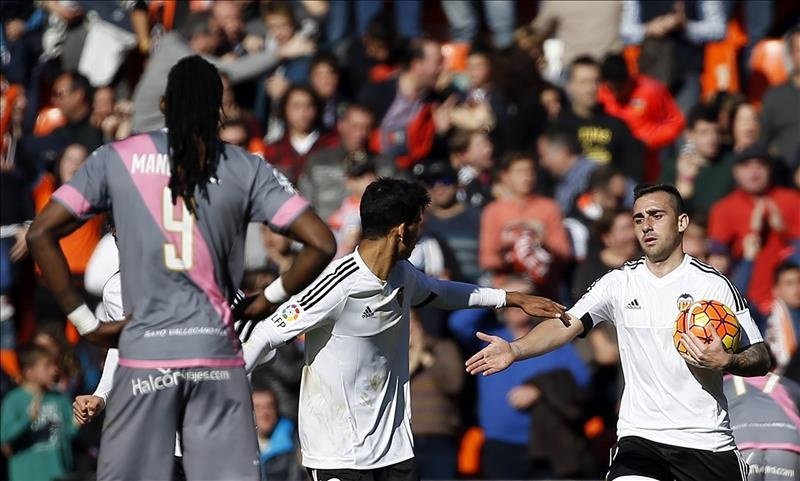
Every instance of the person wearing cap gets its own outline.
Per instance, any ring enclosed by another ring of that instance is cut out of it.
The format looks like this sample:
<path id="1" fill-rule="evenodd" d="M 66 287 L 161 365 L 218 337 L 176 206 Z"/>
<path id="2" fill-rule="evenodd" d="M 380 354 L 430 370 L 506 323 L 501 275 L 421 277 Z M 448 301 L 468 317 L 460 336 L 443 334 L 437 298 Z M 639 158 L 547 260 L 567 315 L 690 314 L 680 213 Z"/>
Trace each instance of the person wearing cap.
<path id="1" fill-rule="evenodd" d="M 601 68 L 603 82 L 598 91 L 598 100 L 608 114 L 621 118 L 630 129 L 633 135 L 645 145 L 645 180 L 652 181 L 659 177 L 661 166 L 660 156 L 661 149 L 670 145 L 679 137 L 684 127 L 684 117 L 667 87 L 655 79 L 645 75 L 630 75 L 624 58 L 621 53 L 609 54 L 603 61 Z"/>
<path id="2" fill-rule="evenodd" d="M 723 148 L 721 140 L 718 114 L 714 109 L 704 104 L 700 103 L 693 107 L 689 113 L 685 131 L 686 143 L 675 161 L 664 162 L 661 173 L 661 182 L 674 184 L 684 199 L 690 212 L 696 216 L 705 216 L 714 203 L 733 190 L 734 182 L 731 172 L 733 164 L 733 156 L 729 150 Z"/>
<path id="3" fill-rule="evenodd" d="M 781 258 L 781 251 L 800 242 L 800 191 L 772 185 L 772 159 L 762 146 L 755 145 L 738 153 L 734 159 L 733 174 L 736 186 L 734 190 L 713 205 L 709 219 L 709 239 L 730 249 L 732 260 L 735 264 L 743 257 L 747 241 L 756 235 L 762 246 L 754 260 L 753 273 L 746 295 L 761 311 L 767 311 L 772 300 L 772 279 L 773 273 Z"/>
<path id="4" fill-rule="evenodd" d="M 479 245 L 477 235 L 480 231 L 481 209 L 459 199 L 458 193 L 459 189 L 457 173 L 446 159 L 416 165 L 413 170 L 416 177 L 427 189 L 431 199 L 431 204 L 426 213 L 423 233 L 440 241 L 445 252 L 452 255 L 454 262 L 449 276 L 453 280 L 477 284 L 483 273 L 478 260 Z"/>
<path id="5" fill-rule="evenodd" d="M 377 178 L 375 164 L 365 151 L 358 150 L 348 153 L 344 161 L 345 169 L 345 186 L 347 193 L 340 206 L 328 219 L 328 223 L 335 235 L 338 247 L 336 257 L 338 258 L 351 253 L 358 243 L 361 237 L 360 204 L 361 198 L 367 186 Z"/>

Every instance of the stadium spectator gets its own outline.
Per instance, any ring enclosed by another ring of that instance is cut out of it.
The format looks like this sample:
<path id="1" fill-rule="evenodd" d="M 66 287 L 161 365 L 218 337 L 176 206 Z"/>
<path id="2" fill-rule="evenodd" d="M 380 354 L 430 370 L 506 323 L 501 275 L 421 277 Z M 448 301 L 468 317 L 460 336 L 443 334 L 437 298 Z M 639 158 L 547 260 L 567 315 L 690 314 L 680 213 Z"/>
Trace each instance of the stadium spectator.
<path id="1" fill-rule="evenodd" d="M 529 155 L 511 153 L 506 156 L 501 167 L 501 180 L 508 187 L 509 198 L 495 200 L 484 208 L 481 219 L 479 260 L 481 267 L 491 272 L 495 277 L 495 282 L 501 281 L 504 274 L 515 273 L 527 276 L 536 287 L 536 291 L 555 295 L 553 280 L 557 279 L 565 262 L 571 258 L 571 249 L 568 236 L 562 222 L 562 215 L 557 202 L 535 193 L 533 189 L 536 175 L 534 161 Z"/>
<path id="2" fill-rule="evenodd" d="M 0 443 L 3 449 L 3 453 L 9 456 L 9 480 L 14 481 L 55 479 L 69 472 L 72 467 L 71 440 L 77 431 L 72 419 L 72 409 L 69 399 L 62 393 L 50 389 L 59 372 L 51 353 L 41 347 L 29 346 L 21 351 L 19 357 L 23 378 L 22 385 L 10 391 L 3 399 L 1 408 L 2 414 L 0 422 Z"/>
<path id="3" fill-rule="evenodd" d="M 772 88 L 766 92 L 763 98 L 762 119 L 764 140 L 773 146 L 779 155 L 782 162 L 792 170 L 800 167 L 800 109 L 792 107 L 800 105 L 800 26 L 795 26 L 786 34 L 786 43 L 792 65 L 790 76 L 784 84 Z"/>
<path id="4" fill-rule="evenodd" d="M 333 130 L 345 106 L 340 91 L 340 79 L 341 73 L 339 63 L 335 56 L 325 53 L 319 53 L 311 59 L 309 70 L 309 84 L 319 98 L 322 104 L 322 116 L 321 114 L 322 126 L 327 130 Z"/>
<path id="5" fill-rule="evenodd" d="M 434 123 L 434 103 L 438 97 L 434 89 L 443 67 L 443 60 L 440 43 L 428 38 L 411 40 L 401 73 L 382 82 L 367 84 L 358 95 L 359 102 L 365 104 L 375 115 L 377 128 L 371 140 L 372 150 L 394 159 L 399 169 L 407 170 L 427 156 L 433 147 L 439 126 Z"/>
<path id="6" fill-rule="evenodd" d="M 562 213 L 571 212 L 578 197 L 586 191 L 592 174 L 599 166 L 582 156 L 581 148 L 571 131 L 552 127 L 540 136 L 538 143 L 539 165 L 551 175 L 555 181 L 553 197 L 559 205 Z"/>
<path id="7" fill-rule="evenodd" d="M 619 35 L 621 8 L 619 2 L 607 1 L 584 2 L 568 0 L 544 0 L 539 3 L 537 16 L 532 23 L 536 36 L 534 42 L 540 44 L 552 36 L 564 43 L 564 50 L 562 59 L 563 65 L 570 65 L 580 56 L 588 54 L 597 61 L 602 60 L 607 53 L 619 51 L 622 46 Z"/>
<path id="8" fill-rule="evenodd" d="M 480 232 L 481 210 L 459 199 L 457 174 L 445 159 L 415 166 L 414 172 L 418 180 L 425 185 L 431 198 L 431 204 L 426 213 L 423 233 L 434 238 L 440 243 L 450 269 L 450 279 L 475 284 L 479 283 L 483 273 L 479 265 L 478 256 L 478 239 L 476 233 Z"/>
<path id="9" fill-rule="evenodd" d="M 354 151 L 344 159 L 346 196 L 342 201 L 340 206 L 335 210 L 327 220 L 336 238 L 338 247 L 337 257 L 352 253 L 361 238 L 360 202 L 367 186 L 377 178 L 375 164 L 363 151 Z"/>
<path id="10" fill-rule="evenodd" d="M 603 82 L 598 92 L 598 98 L 608 114 L 618 117 L 624 120 L 636 138 L 646 146 L 646 158 L 644 181 L 654 181 L 659 178 L 661 162 L 662 149 L 671 145 L 677 140 L 684 127 L 684 117 L 667 88 L 656 80 L 644 75 L 630 75 L 624 57 L 620 54 L 611 54 L 604 59 L 602 65 L 602 74 Z"/>
<path id="11" fill-rule="evenodd" d="M 399 38 L 395 29 L 393 19 L 384 13 L 375 16 L 369 21 L 366 32 L 358 38 L 351 41 L 344 55 L 337 55 L 347 59 L 345 71 L 350 92 L 357 93 L 363 90 L 364 86 L 369 83 L 378 83 L 389 79 L 399 71 L 400 58 L 403 54 L 403 41 Z"/>
<path id="12" fill-rule="evenodd" d="M 633 260 L 639 253 L 630 210 L 616 209 L 604 214 L 599 220 L 594 223 L 592 237 L 597 243 L 590 251 L 585 261 L 576 266 L 571 285 L 571 298 L 577 301 L 595 280 L 610 270 L 619 268 L 626 262 Z"/>
<path id="13" fill-rule="evenodd" d="M 627 0 L 622 3 L 620 35 L 626 45 L 641 45 L 641 52 L 638 60 L 640 72 L 656 79 L 669 88 L 684 114 L 698 101 L 701 92 L 700 77 L 703 67 L 705 43 L 721 40 L 725 36 L 726 26 L 722 2 L 712 0 L 665 2 L 654 2 L 638 0 Z"/>
<path id="14" fill-rule="evenodd" d="M 113 113 L 116 100 L 116 95 L 112 87 L 101 87 L 94 91 L 91 109 L 90 124 L 97 129 L 102 129 L 102 124 L 105 119 Z"/>
<path id="15" fill-rule="evenodd" d="M 780 374 L 785 370 L 791 359 L 798 351 L 798 345 L 800 345 L 800 266 L 790 261 L 785 261 L 775 268 L 773 290 L 774 298 L 768 316 L 766 325 L 765 338 L 771 349 L 776 361 L 775 371 Z"/>
<path id="16" fill-rule="evenodd" d="M 727 249 L 735 263 L 742 258 L 744 250 L 744 240 L 751 232 L 760 235 L 762 248 L 755 259 L 751 281 L 746 295 L 761 311 L 768 311 L 772 296 L 771 288 L 773 272 L 779 262 L 780 251 L 800 239 L 800 195 L 797 190 L 774 186 L 771 172 L 772 160 L 764 150 L 756 146 L 739 153 L 734 160 L 733 174 L 736 185 L 735 190 L 714 204 L 709 217 L 709 239 Z M 751 220 L 754 212 L 761 212 L 754 218 L 758 221 L 755 226 Z"/>
<path id="17" fill-rule="evenodd" d="M 751 104 L 744 102 L 739 102 L 732 105 L 730 116 L 730 133 L 732 144 L 732 149 L 734 153 L 738 153 L 746 149 L 759 143 L 761 132 L 761 121 L 757 109 Z"/>
<path id="18" fill-rule="evenodd" d="M 285 59 L 308 55 L 314 46 L 304 38 L 294 37 L 274 51 L 266 50 L 227 62 L 212 55 L 218 45 L 218 41 L 209 24 L 209 15 L 195 12 L 187 21 L 183 34 L 174 31 L 164 34 L 159 40 L 159 47 L 150 57 L 132 97 L 134 107 L 133 132 L 141 132 L 158 129 L 164 127 L 164 118 L 159 106 L 160 98 L 164 93 L 169 70 L 181 59 L 193 54 L 203 55 L 225 73 L 233 84 L 256 78 Z"/>
<path id="19" fill-rule="evenodd" d="M 456 129 L 449 135 L 447 143 L 451 166 L 457 171 L 459 189 L 458 198 L 460 202 L 464 202 L 474 207 L 482 208 L 493 199 L 492 184 L 492 171 L 494 167 L 494 146 L 488 134 L 482 131 L 467 131 Z"/>
<path id="20" fill-rule="evenodd" d="M 262 481 L 272 480 L 301 481 L 306 479 L 305 474 L 298 461 L 296 425 L 291 420 L 281 416 L 276 395 L 272 390 L 266 387 L 254 386 L 252 394 L 253 408 L 255 417 L 260 457 Z"/>
<path id="21" fill-rule="evenodd" d="M 387 158 L 377 158 L 369 153 L 368 146 L 369 135 L 374 125 L 373 115 L 365 106 L 354 103 L 349 105 L 335 125 L 340 144 L 309 153 L 305 168 L 300 177 L 298 186 L 303 194 L 313 205 L 321 218 L 326 219 L 339 207 L 346 196 L 345 175 L 346 159 L 359 153 L 371 159 L 376 165 L 377 173 L 382 176 L 392 176 L 395 170 L 393 165 Z"/>
<path id="22" fill-rule="evenodd" d="M 497 50 L 502 50 L 511 46 L 514 40 L 513 31 L 516 21 L 516 6 L 514 1 L 508 0 L 484 0 L 479 2 L 483 8 L 488 27 L 491 32 L 494 46 Z M 480 25 L 480 17 L 473 2 L 466 0 L 453 0 L 440 3 L 444 12 L 450 27 L 452 42 L 473 44 L 478 36 Z"/>
<path id="23" fill-rule="evenodd" d="M 52 99 L 55 106 L 61 110 L 68 121 L 65 125 L 56 129 L 45 139 L 39 141 L 43 143 L 53 142 L 53 146 L 57 149 L 61 149 L 72 143 L 81 144 L 89 153 L 101 145 L 103 141 L 102 132 L 91 124 L 90 120 L 92 111 L 93 91 L 91 85 L 83 75 L 73 72 L 68 72 L 59 76 L 53 85 L 52 92 Z"/>
<path id="24" fill-rule="evenodd" d="M 735 156 L 721 146 L 718 116 L 711 108 L 703 104 L 698 104 L 689 113 L 685 132 L 687 141 L 675 162 L 666 162 L 663 167 L 661 180 L 666 183 L 674 183 L 686 202 L 690 213 L 703 216 L 707 214 L 712 205 L 732 190 L 735 185 L 731 172 Z"/>
<path id="25" fill-rule="evenodd" d="M 623 121 L 606 113 L 598 100 L 598 94 L 600 79 L 600 67 L 598 62 L 587 56 L 579 56 L 570 65 L 566 89 L 570 102 L 570 108 L 563 110 L 556 122 L 575 131 L 582 148 L 583 156 L 600 165 L 613 165 L 635 180 L 641 179 L 644 171 L 644 164 L 642 156 L 642 145 L 633 136 Z"/>
<path id="26" fill-rule="evenodd" d="M 245 27 L 241 5 L 235 2 L 214 2 L 210 11 L 211 13 L 210 24 L 215 30 L 213 33 L 217 36 L 218 42 L 213 54 L 224 59 L 240 57 L 247 53 L 246 49 L 243 43 L 245 36 L 244 25 Z"/>
<path id="27" fill-rule="evenodd" d="M 492 376 L 481 376 L 477 378 L 478 425 L 484 430 L 485 440 L 481 456 L 482 479 L 536 479 L 537 474 L 546 478 L 553 473 L 539 471 L 531 462 L 528 451 L 531 426 L 537 422 L 530 417 L 529 410 L 540 398 L 540 392 L 527 382 L 538 374 L 564 369 L 571 373 L 576 384 L 585 388 L 589 381 L 589 372 L 572 345 L 567 345 L 535 360 L 518 363 L 502 373 Z M 449 327 L 466 354 L 478 351 L 483 343 L 474 335 L 478 331 L 510 340 L 523 336 L 533 328 L 535 321 L 519 309 L 507 309 L 495 315 L 492 311 L 483 310 L 457 311 L 450 316 Z M 528 282 L 508 278 L 497 284 L 509 289 L 526 292 Z"/>
<path id="28" fill-rule="evenodd" d="M 591 174 L 587 191 L 578 197 L 572 209 L 566 216 L 564 224 L 569 233 L 575 261 L 581 262 L 586 258 L 591 244 L 597 241 L 593 233 L 593 224 L 605 214 L 625 206 L 630 206 L 629 198 L 632 193 L 632 187 L 629 180 L 619 171 L 611 167 L 600 167 Z"/>
<path id="29" fill-rule="evenodd" d="M 301 173 L 305 171 L 306 161 L 311 153 L 336 145 L 338 141 L 335 135 L 321 129 L 320 117 L 321 113 L 319 100 L 316 95 L 308 86 L 294 85 L 288 89 L 281 100 L 280 109 L 280 114 L 286 128 L 283 137 L 266 145 L 263 157 L 280 170 L 293 182 L 296 182 Z"/>
<path id="30" fill-rule="evenodd" d="M 494 82 L 493 78 L 496 73 L 490 51 L 474 45 L 467 59 L 467 68 L 468 84 L 461 99 L 461 103 L 451 112 L 451 123 L 453 127 L 468 130 L 485 130 L 492 131 L 492 136 L 496 144 L 501 140 L 508 126 L 508 105 L 503 93 Z"/>
<path id="31" fill-rule="evenodd" d="M 417 313 L 412 311 L 410 319 L 409 354 L 410 389 L 412 401 L 411 405 L 415 451 L 421 479 L 450 480 L 457 478 L 458 435 L 461 429 L 461 419 L 459 407 L 459 397 L 463 388 L 465 375 L 458 346 L 452 340 L 433 337 L 425 331 Z"/>

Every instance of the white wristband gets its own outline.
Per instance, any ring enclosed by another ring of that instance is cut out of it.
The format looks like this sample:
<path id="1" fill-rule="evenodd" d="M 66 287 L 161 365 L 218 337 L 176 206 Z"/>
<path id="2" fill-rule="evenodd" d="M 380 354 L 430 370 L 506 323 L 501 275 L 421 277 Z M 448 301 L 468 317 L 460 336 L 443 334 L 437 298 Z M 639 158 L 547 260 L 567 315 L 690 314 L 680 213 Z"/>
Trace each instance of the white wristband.
<path id="1" fill-rule="evenodd" d="M 68 319 L 76 328 L 80 335 L 84 335 L 93 332 L 99 327 L 100 323 L 92 312 L 85 303 L 84 303 L 67 315 Z"/>
<path id="2" fill-rule="evenodd" d="M 264 289 L 264 296 L 270 303 L 275 304 L 281 304 L 289 298 L 289 295 L 286 291 L 283 282 L 282 277 L 279 277 Z"/>

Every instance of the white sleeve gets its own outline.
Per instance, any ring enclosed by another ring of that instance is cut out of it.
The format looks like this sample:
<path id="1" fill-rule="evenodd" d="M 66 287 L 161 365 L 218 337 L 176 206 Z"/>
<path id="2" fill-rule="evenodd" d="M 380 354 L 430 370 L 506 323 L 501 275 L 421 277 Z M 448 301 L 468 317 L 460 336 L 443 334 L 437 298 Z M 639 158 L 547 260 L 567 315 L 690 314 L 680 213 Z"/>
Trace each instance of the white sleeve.
<path id="1" fill-rule="evenodd" d="M 713 298 L 729 307 L 735 314 L 741 328 L 740 348 L 744 348 L 756 343 L 763 342 L 763 338 L 759 330 L 750 313 L 747 301 L 739 292 L 732 282 L 720 275 L 722 282 L 718 283 L 713 294 Z"/>
<path id="2" fill-rule="evenodd" d="M 614 323 L 613 293 L 617 285 L 620 271 L 615 270 L 605 274 L 594 282 L 587 290 L 584 294 L 567 312 L 574 317 L 582 321 L 585 327 L 582 335 L 586 335 L 591 327 L 603 321 Z"/>
<path id="3" fill-rule="evenodd" d="M 270 351 L 284 344 L 299 335 L 330 322 L 337 318 L 344 308 L 347 297 L 347 291 L 339 286 L 329 291 L 322 275 L 318 280 L 301 292 L 293 296 L 270 316 L 257 324 L 249 338 L 242 346 L 245 363 L 245 369 L 249 374 L 258 364 L 268 361 Z"/>
<path id="4" fill-rule="evenodd" d="M 123 320 L 125 316 L 122 299 L 121 282 L 121 276 L 118 271 L 108 279 L 103 287 L 102 298 L 102 303 L 105 313 L 107 321 L 116 321 Z"/>
<path id="5" fill-rule="evenodd" d="M 84 276 L 84 286 L 86 291 L 94 295 L 102 295 L 103 287 L 106 282 L 115 272 L 119 270 L 119 259 L 118 250 L 115 240 L 111 234 L 105 234 L 101 239 L 95 248 L 87 264 Z"/>
<path id="6" fill-rule="evenodd" d="M 427 305 L 442 309 L 451 310 L 482 307 L 500 308 L 506 306 L 506 291 L 499 289 L 485 288 L 470 284 L 451 281 L 438 280 L 430 277 L 408 264 L 408 272 L 415 277 L 413 287 L 411 307 L 421 307 Z"/>
<path id="7" fill-rule="evenodd" d="M 108 350 L 104 364 L 102 374 L 97 386 L 93 395 L 100 397 L 107 402 L 108 396 L 112 390 L 114 374 L 118 365 L 118 358 L 119 360 L 118 350 L 113 348 Z"/>

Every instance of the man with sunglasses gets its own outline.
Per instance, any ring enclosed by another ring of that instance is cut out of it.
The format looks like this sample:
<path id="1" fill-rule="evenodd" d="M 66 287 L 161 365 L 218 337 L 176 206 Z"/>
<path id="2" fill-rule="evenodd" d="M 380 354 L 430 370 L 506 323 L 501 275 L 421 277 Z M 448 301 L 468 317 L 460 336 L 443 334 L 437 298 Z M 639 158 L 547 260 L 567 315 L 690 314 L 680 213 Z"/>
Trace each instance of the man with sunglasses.
<path id="1" fill-rule="evenodd" d="M 416 177 L 426 188 L 431 198 L 431 204 L 426 213 L 424 228 L 424 234 L 437 240 L 454 269 L 450 274 L 451 279 L 476 284 L 483 273 L 478 262 L 478 241 L 476 233 L 480 232 L 480 223 L 481 209 L 459 200 L 458 192 L 459 188 L 457 174 L 447 160 L 437 160 L 415 166 L 414 171 Z"/>

